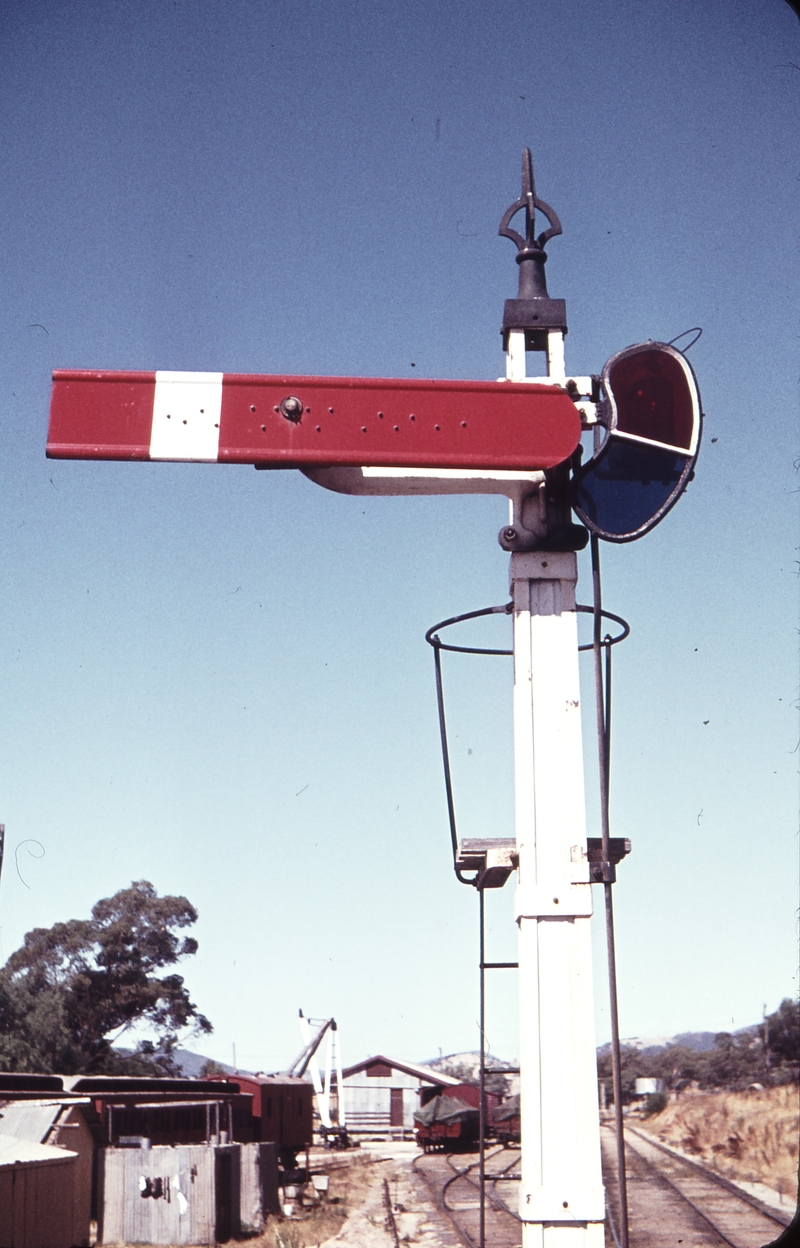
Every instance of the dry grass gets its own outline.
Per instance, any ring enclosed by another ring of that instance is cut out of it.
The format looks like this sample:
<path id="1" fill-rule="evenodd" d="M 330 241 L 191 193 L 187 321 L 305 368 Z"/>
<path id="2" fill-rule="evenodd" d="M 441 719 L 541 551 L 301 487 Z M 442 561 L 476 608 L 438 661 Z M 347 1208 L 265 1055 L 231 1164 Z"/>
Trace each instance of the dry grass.
<path id="1" fill-rule="evenodd" d="M 798 1153 L 798 1130 L 800 1119 L 800 1088 L 796 1084 L 737 1093 L 686 1091 L 660 1113 L 649 1118 L 642 1125 L 665 1142 L 693 1155 L 732 1179 L 763 1183 L 780 1194 L 789 1204 L 797 1199 Z"/>
<path id="2" fill-rule="evenodd" d="M 310 1208 L 303 1210 L 298 1218 L 287 1219 L 269 1216 L 265 1230 L 261 1235 L 246 1240 L 247 1248 L 313 1248 L 338 1234 L 351 1211 L 362 1204 L 375 1185 L 380 1181 L 387 1163 L 375 1163 L 365 1156 L 350 1153 L 345 1159 L 328 1162 L 324 1159 L 312 1158 L 312 1166 L 330 1174 L 330 1184 L 327 1198 Z"/>
<path id="3" fill-rule="evenodd" d="M 246 1241 L 248 1248 L 311 1248 L 338 1234 L 346 1220 L 347 1212 L 341 1205 L 321 1205 L 302 1220 L 283 1220 L 270 1215 L 263 1233 Z"/>

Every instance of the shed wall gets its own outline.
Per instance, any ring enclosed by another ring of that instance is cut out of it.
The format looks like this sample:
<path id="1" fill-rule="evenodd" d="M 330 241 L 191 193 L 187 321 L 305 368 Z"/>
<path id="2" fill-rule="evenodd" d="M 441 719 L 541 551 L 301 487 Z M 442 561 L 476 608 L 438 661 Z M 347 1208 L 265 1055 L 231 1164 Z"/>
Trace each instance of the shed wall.
<path id="1" fill-rule="evenodd" d="M 230 1152 L 233 1183 L 231 1198 L 238 1224 L 239 1192 L 239 1146 L 216 1147 L 187 1145 L 146 1149 L 104 1149 L 101 1164 L 101 1203 L 98 1242 L 103 1244 L 202 1245 L 215 1243 L 217 1200 L 215 1162 L 218 1153 Z"/>
<path id="2" fill-rule="evenodd" d="M 75 1156 L 56 1161 L 14 1163 L 0 1167 L 0 1245 L 7 1248 L 72 1248 L 74 1217 L 74 1178 Z"/>
<path id="3" fill-rule="evenodd" d="M 401 1092 L 402 1098 L 402 1130 L 414 1130 L 413 1114 L 419 1107 L 419 1096 L 420 1080 L 402 1072 L 394 1072 L 389 1076 L 371 1078 L 360 1072 L 344 1081 L 347 1122 L 348 1130 L 355 1132 L 387 1132 L 393 1127 L 398 1130 L 400 1124 L 392 1123 L 392 1092 Z"/>
<path id="4" fill-rule="evenodd" d="M 241 1144 L 240 1220 L 242 1233 L 259 1233 L 264 1229 L 267 1213 L 280 1213 L 280 1204 L 278 1190 L 278 1147 L 274 1142 Z"/>
<path id="5" fill-rule="evenodd" d="M 74 1167 L 74 1193 L 73 1244 L 78 1245 L 89 1245 L 94 1157 L 94 1140 L 79 1107 L 72 1107 L 61 1118 L 46 1140 L 47 1144 L 71 1150 L 77 1154 Z"/>

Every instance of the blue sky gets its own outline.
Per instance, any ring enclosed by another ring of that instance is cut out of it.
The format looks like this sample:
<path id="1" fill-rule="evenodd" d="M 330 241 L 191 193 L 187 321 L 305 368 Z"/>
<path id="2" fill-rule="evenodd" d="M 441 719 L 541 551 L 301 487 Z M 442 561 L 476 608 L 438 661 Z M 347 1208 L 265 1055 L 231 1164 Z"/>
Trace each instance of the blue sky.
<path id="1" fill-rule="evenodd" d="M 508 558 L 495 542 L 506 511 L 500 498 L 358 499 L 329 494 L 294 472 L 257 473 L 248 467 L 54 462 L 44 458 L 51 370 L 60 367 L 494 378 L 505 371 L 499 334 L 504 299 L 517 293 L 514 251 L 496 227 L 518 190 L 521 149 L 532 146 L 539 194 L 557 209 L 565 233 L 549 245 L 549 293 L 568 300 L 567 368 L 594 373 L 622 346 L 703 326 L 692 356 L 708 419 L 695 482 L 662 526 L 637 544 L 603 550 L 605 603 L 634 629 L 616 656 L 611 831 L 634 842 L 616 892 L 622 1034 L 743 1027 L 797 989 L 797 481 L 800 24 L 784 0 L 475 3 L 170 2 L 53 4 L 2 5 L 0 404 L 0 560 L 0 814 L 8 833 L 0 895 L 0 955 L 5 959 L 31 927 L 87 914 L 93 902 L 142 877 L 197 904 L 200 953 L 185 969 L 192 995 L 217 1028 L 204 1050 L 251 1068 L 278 1068 L 301 1046 L 295 1011 L 339 1017 L 346 1061 L 380 1049 L 416 1060 L 477 1045 L 476 898 L 451 876 L 430 654 L 422 635 L 436 619 L 506 600 Z M 512 835 L 510 664 L 453 658 L 446 672 L 459 811 L 464 835 Z M 491 986 L 489 1042 L 507 1057 L 517 1051 L 512 977 Z M 491 950 L 514 956 L 509 888 L 490 902 Z M 590 671 L 584 701 L 590 834 L 598 834 Z M 602 931 L 596 930 L 598 1041 L 607 1039 Z M 588 568 L 582 555 L 580 598 L 589 602 Z"/>

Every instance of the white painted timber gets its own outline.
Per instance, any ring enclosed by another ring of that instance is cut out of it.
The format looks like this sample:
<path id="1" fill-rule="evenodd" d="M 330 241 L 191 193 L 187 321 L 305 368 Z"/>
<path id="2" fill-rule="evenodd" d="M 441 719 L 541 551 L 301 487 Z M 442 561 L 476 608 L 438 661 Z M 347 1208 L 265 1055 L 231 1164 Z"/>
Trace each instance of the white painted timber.
<path id="1" fill-rule="evenodd" d="M 514 605 L 514 708 L 517 844 L 519 856 L 519 892 L 518 896 L 522 1152 L 520 1214 L 523 1221 L 523 1248 L 603 1248 L 605 1211 L 601 1168 L 591 970 L 588 867 L 587 862 L 575 596 L 578 563 L 574 553 L 542 551 L 511 555 L 511 589 Z M 572 916 L 563 916 L 564 899 L 575 902 Z"/>
<path id="2" fill-rule="evenodd" d="M 323 1125 L 330 1128 L 332 1124 L 330 1118 L 328 1101 L 324 1096 L 316 1050 L 309 1060 L 308 1068 L 314 1088 L 318 1111 Z M 312 1038 L 309 1023 L 301 1012 L 299 1020 L 302 1041 L 304 1048 L 310 1046 Z"/>
<path id="3" fill-rule="evenodd" d="M 564 333 L 559 330 L 552 330 L 548 332 L 547 343 L 548 375 L 551 381 L 557 381 L 565 377 L 565 362 Z"/>
<path id="4" fill-rule="evenodd" d="M 545 884 L 518 886 L 515 895 L 515 919 L 548 917 L 564 919 L 577 916 L 592 917 L 592 896 L 590 884 L 571 884 L 565 885 L 561 879 L 550 888 Z"/>
<path id="5" fill-rule="evenodd" d="M 326 1060 L 325 1072 L 323 1085 L 324 1089 L 322 1100 L 320 1104 L 320 1114 L 324 1123 L 330 1127 L 332 1123 L 330 1110 L 331 1098 L 331 1083 L 332 1055 L 335 1032 L 329 1027 L 327 1037 Z"/>
<path id="6" fill-rule="evenodd" d="M 506 354 L 506 379 L 512 381 L 524 381 L 526 374 L 526 336 L 524 330 L 513 329 L 508 332 Z"/>
<path id="7" fill-rule="evenodd" d="M 223 373 L 204 373 L 157 371 L 156 378 L 150 448 L 150 460 L 195 461 L 214 461 L 218 459 Z"/>
<path id="8" fill-rule="evenodd" d="M 338 1030 L 332 1033 L 336 1041 L 335 1062 L 337 1106 L 338 1110 L 338 1124 L 341 1130 L 346 1128 L 346 1111 L 342 1067 L 340 1042 Z"/>
<path id="9" fill-rule="evenodd" d="M 569 1192 L 566 1188 L 539 1188 L 527 1189 L 523 1186 L 521 1193 L 521 1201 L 528 1213 L 529 1220 L 539 1222 L 602 1222 L 605 1216 L 605 1194 L 602 1186 L 595 1189 L 584 1189 L 574 1194 Z"/>
<path id="10" fill-rule="evenodd" d="M 408 496 L 462 494 L 501 494 L 513 498 L 527 493 L 545 478 L 542 471 L 433 469 L 382 467 L 342 467 L 308 468 L 301 470 L 308 478 L 325 488 L 338 492 L 363 496 Z"/>

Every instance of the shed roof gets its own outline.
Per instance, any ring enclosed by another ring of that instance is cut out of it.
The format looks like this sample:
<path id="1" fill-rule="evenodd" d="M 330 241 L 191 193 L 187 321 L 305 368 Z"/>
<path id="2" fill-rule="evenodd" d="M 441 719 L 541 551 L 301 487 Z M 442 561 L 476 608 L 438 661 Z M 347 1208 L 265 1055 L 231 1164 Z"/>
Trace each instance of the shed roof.
<path id="1" fill-rule="evenodd" d="M 19 1140 L 42 1144 L 63 1109 L 63 1101 L 37 1101 L 23 1100 L 5 1105 L 0 1111 L 0 1136 L 12 1136 Z"/>
<path id="2" fill-rule="evenodd" d="M 374 1055 L 354 1065 L 346 1068 L 342 1072 L 343 1078 L 348 1078 L 353 1075 L 361 1072 L 374 1065 L 381 1064 L 387 1065 L 393 1069 L 418 1078 L 424 1082 L 440 1086 L 456 1086 L 462 1081 L 428 1067 L 394 1059 L 381 1055 Z"/>
<path id="3" fill-rule="evenodd" d="M 234 1085 L 243 1084 L 248 1084 L 268 1087 L 275 1085 L 280 1085 L 295 1088 L 299 1086 L 312 1088 L 311 1078 L 290 1075 L 282 1073 L 268 1075 L 260 1074 L 246 1074 L 237 1073 L 232 1075 L 218 1076 L 211 1076 L 210 1081 L 218 1079 Z"/>
<path id="4" fill-rule="evenodd" d="M 111 1093 L 152 1093 L 160 1097 L 177 1094 L 217 1094 L 223 1091 L 236 1093 L 236 1087 L 232 1085 L 226 1086 L 226 1080 L 217 1081 L 150 1076 L 86 1075 L 60 1076 L 65 1091 L 77 1094 L 101 1095 Z"/>
<path id="5" fill-rule="evenodd" d="M 74 1096 L 102 1096 L 111 1093 L 128 1093 L 132 1094 L 149 1093 L 159 1096 L 179 1094 L 189 1095 L 213 1093 L 216 1097 L 222 1091 L 236 1093 L 236 1085 L 225 1080 L 212 1082 L 208 1080 L 138 1076 L 96 1075 L 43 1075 L 14 1072 L 0 1072 L 0 1097 L 32 1096 L 39 1100 L 64 1093 Z"/>
<path id="6" fill-rule="evenodd" d="M 0 1139 L 0 1167 L 23 1163 L 60 1162 L 77 1157 L 75 1152 L 61 1148 L 17 1139 L 16 1137 L 3 1135 Z"/>

